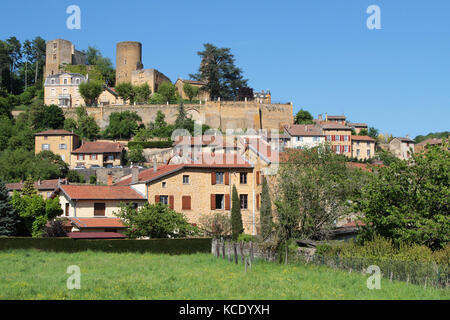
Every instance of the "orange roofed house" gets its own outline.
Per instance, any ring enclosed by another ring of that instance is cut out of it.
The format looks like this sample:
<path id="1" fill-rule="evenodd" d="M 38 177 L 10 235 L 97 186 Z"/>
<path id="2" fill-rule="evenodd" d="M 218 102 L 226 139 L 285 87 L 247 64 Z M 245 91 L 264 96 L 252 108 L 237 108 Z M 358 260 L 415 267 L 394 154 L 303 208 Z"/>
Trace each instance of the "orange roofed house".
<path id="1" fill-rule="evenodd" d="M 123 156 L 124 149 L 123 145 L 117 142 L 104 142 L 96 141 L 94 142 L 87 142 L 71 152 L 71 168 L 78 166 L 84 166 L 88 168 L 94 165 L 97 165 L 101 167 L 111 167 L 121 165 Z"/>
<path id="2" fill-rule="evenodd" d="M 372 138 L 368 136 L 351 136 L 352 146 L 352 157 L 357 159 L 360 160 L 364 160 L 373 158 L 375 154 L 375 139 Z"/>
<path id="3" fill-rule="evenodd" d="M 64 130 L 49 130 L 41 132 L 35 134 L 35 155 L 43 151 L 50 151 L 59 156 L 70 166 L 72 166 L 71 159 L 71 152 L 80 146 L 81 142 L 80 138 L 75 133 Z"/>
<path id="4" fill-rule="evenodd" d="M 184 214 L 192 224 L 198 224 L 203 216 L 211 215 L 217 212 L 230 214 L 231 204 L 232 186 L 236 186 L 239 198 L 243 222 L 246 233 L 256 234 L 259 229 L 259 217 L 261 182 L 259 171 L 255 171 L 253 165 L 236 153 L 200 153 L 198 157 L 186 163 L 162 165 L 133 174 L 116 183 L 117 186 L 131 187 L 146 195 L 149 203 L 164 203 L 176 211 Z"/>

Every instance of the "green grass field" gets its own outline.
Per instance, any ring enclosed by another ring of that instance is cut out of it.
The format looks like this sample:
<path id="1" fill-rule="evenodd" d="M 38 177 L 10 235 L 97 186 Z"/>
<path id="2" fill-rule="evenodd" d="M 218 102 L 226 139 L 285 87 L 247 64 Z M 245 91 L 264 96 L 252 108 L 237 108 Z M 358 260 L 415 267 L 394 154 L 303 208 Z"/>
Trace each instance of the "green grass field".
<path id="1" fill-rule="evenodd" d="M 158 254 L 82 252 L 76 253 L 61 253 L 32 250 L 9 250 L 0 252 L 0 299 L 209 299 L 393 299 L 450 299 L 450 290 L 425 288 L 400 282 L 391 282 L 383 279 L 380 290 L 367 290 L 366 282 L 369 275 L 357 274 L 334 270 L 326 267 L 294 265 L 288 266 L 260 261 L 255 261 L 252 268 L 245 272 L 243 265 L 236 265 L 208 254 L 182 255 L 174 256 Z M 81 289 L 68 290 L 66 284 L 69 276 L 66 272 L 69 265 L 78 265 L 81 271 Z"/>

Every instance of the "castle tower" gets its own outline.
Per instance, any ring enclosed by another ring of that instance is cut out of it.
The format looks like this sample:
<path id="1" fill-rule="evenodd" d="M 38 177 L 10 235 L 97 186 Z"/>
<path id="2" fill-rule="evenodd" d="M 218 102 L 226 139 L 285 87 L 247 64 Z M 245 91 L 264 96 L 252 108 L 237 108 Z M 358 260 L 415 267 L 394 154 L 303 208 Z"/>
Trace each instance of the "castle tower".
<path id="1" fill-rule="evenodd" d="M 72 56 L 75 50 L 73 45 L 70 41 L 61 39 L 47 41 L 46 46 L 46 63 L 44 75 L 46 77 L 50 75 L 59 74 L 60 70 L 59 66 L 63 64 L 72 64 Z"/>
<path id="2" fill-rule="evenodd" d="M 132 82 L 132 72 L 134 71 L 143 69 L 142 58 L 142 44 L 138 42 L 130 41 L 117 43 L 116 52 L 116 85 L 120 83 L 127 82 Z"/>

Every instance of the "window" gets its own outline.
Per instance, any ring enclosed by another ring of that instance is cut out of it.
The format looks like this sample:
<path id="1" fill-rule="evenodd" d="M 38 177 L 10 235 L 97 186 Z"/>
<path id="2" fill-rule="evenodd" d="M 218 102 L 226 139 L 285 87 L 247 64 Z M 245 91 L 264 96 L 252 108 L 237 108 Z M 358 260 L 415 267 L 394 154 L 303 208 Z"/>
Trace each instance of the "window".
<path id="1" fill-rule="evenodd" d="M 78 154 L 78 155 L 77 159 L 80 160 L 84 160 L 84 155 L 82 154 Z"/>
<path id="2" fill-rule="evenodd" d="M 166 183 L 164 180 L 162 183 L 162 188 L 166 188 Z"/>
<path id="3" fill-rule="evenodd" d="M 298 142 L 303 142 L 303 137 L 298 136 L 297 139 Z"/>
<path id="4" fill-rule="evenodd" d="M 344 137 L 344 141 L 348 141 L 348 136 L 346 134 Z"/>
<path id="5" fill-rule="evenodd" d="M 76 84 L 80 84 L 80 79 L 78 77 L 76 80 Z M 77 87 L 77 89 L 78 89 L 78 88 Z"/>
<path id="6" fill-rule="evenodd" d="M 64 162 L 65 160 L 65 155 L 60 155 L 61 158 Z"/>
<path id="7" fill-rule="evenodd" d="M 58 48 L 57 47 L 57 43 L 55 41 L 53 44 L 54 49 Z"/>
<path id="8" fill-rule="evenodd" d="M 216 184 L 224 184 L 224 172 L 216 172 Z"/>
<path id="9" fill-rule="evenodd" d="M 241 209 L 248 209 L 248 195 L 246 194 L 242 194 L 238 197 L 240 197 L 240 205 Z"/>
<path id="10" fill-rule="evenodd" d="M 56 60 L 57 59 L 57 55 L 55 54 L 53 54 L 53 60 Z"/>
<path id="11" fill-rule="evenodd" d="M 240 184 L 247 184 L 247 173 L 240 173 Z"/>
<path id="12" fill-rule="evenodd" d="M 90 159 L 93 160 L 97 160 L 97 154 L 91 154 Z"/>
<path id="13" fill-rule="evenodd" d="M 105 203 L 94 203 L 94 216 L 105 216 Z"/>
<path id="14" fill-rule="evenodd" d="M 182 210 L 191 210 L 191 196 L 182 196 Z"/>
<path id="15" fill-rule="evenodd" d="M 344 147 L 344 152 L 349 152 L 349 146 L 347 145 L 345 146 Z"/>
<path id="16" fill-rule="evenodd" d="M 358 148 L 356 151 L 357 156 L 360 156 L 360 151 Z"/>
<path id="17" fill-rule="evenodd" d="M 59 144 L 59 149 L 62 150 L 66 150 L 67 149 L 67 145 L 65 144 Z"/>
<path id="18" fill-rule="evenodd" d="M 67 84 L 68 83 L 67 80 L 68 79 L 64 79 L 64 84 Z"/>
<path id="19" fill-rule="evenodd" d="M 222 194 L 216 194 L 215 197 L 215 208 L 218 209 L 222 209 L 223 211 L 224 207 L 224 195 Z"/>
<path id="20" fill-rule="evenodd" d="M 340 135 L 336 135 L 335 138 L 336 141 L 340 141 Z"/>
<path id="21" fill-rule="evenodd" d="M 313 138 L 313 142 L 318 142 L 319 141 L 319 137 L 314 136 Z"/>
<path id="22" fill-rule="evenodd" d="M 370 150 L 367 150 L 367 156 L 370 157 L 371 155 Z"/>
<path id="23" fill-rule="evenodd" d="M 51 79 L 51 84 L 55 84 L 55 79 Z M 55 89 L 52 89 L 52 93 L 54 90 Z"/>
<path id="24" fill-rule="evenodd" d="M 42 150 L 50 150 L 50 145 L 48 144 L 42 144 Z"/>
<path id="25" fill-rule="evenodd" d="M 357 140 L 357 146 L 361 145 L 360 144 L 359 140 L 358 142 Z"/>
<path id="26" fill-rule="evenodd" d="M 327 137 L 327 141 L 331 141 L 332 140 L 331 135 L 328 135 Z"/>
<path id="27" fill-rule="evenodd" d="M 167 205 L 169 204 L 168 200 L 168 196 L 166 195 L 160 195 L 159 198 L 159 202 L 163 204 Z"/>
<path id="28" fill-rule="evenodd" d="M 189 175 L 183 175 L 183 184 L 189 184 Z"/>
<path id="29" fill-rule="evenodd" d="M 114 155 L 108 155 L 107 158 L 108 161 L 113 161 L 114 159 Z"/>

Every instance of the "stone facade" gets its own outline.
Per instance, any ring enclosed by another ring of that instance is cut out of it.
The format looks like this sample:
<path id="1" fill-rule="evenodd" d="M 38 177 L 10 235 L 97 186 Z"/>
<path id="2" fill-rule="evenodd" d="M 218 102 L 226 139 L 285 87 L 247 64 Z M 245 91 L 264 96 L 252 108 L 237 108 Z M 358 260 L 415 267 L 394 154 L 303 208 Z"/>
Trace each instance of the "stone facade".
<path id="1" fill-rule="evenodd" d="M 292 104 L 260 104 L 252 101 L 246 102 L 213 102 L 209 101 L 202 104 L 185 104 L 185 111 L 191 116 L 193 120 L 199 120 L 213 128 L 220 128 L 224 133 L 228 129 L 274 129 L 278 130 L 283 128 L 285 125 L 293 123 L 293 108 Z M 167 123 L 175 123 L 178 112 L 178 105 L 142 105 L 138 106 L 124 105 L 122 106 L 110 106 L 87 108 L 88 114 L 94 117 L 98 125 L 103 129 L 108 125 L 110 114 L 114 112 L 130 111 L 135 112 L 142 118 L 143 123 L 148 123 L 155 120 L 158 111 L 162 111 L 165 115 Z M 71 118 L 76 119 L 76 109 L 64 109 L 66 118 Z"/>
<path id="2" fill-rule="evenodd" d="M 44 77 L 57 74 L 62 72 L 60 66 L 64 64 L 71 65 L 75 65 L 86 64 L 86 57 L 84 53 L 76 50 L 74 45 L 70 41 L 61 39 L 57 39 L 55 40 L 47 41 L 46 46 L 46 63 L 44 73 Z"/>
<path id="3" fill-rule="evenodd" d="M 127 82 L 132 83 L 132 71 L 143 69 L 142 58 L 142 44 L 138 42 L 130 41 L 117 43 L 116 50 L 116 85 L 122 83 Z"/>
<path id="4" fill-rule="evenodd" d="M 80 138 L 75 134 L 62 130 L 52 130 L 55 132 L 48 131 L 35 134 L 35 155 L 42 151 L 47 150 L 51 151 L 55 154 L 61 156 L 62 160 L 66 162 L 70 167 L 72 163 L 71 160 L 71 152 L 80 146 L 81 142 Z"/>
<path id="5" fill-rule="evenodd" d="M 60 73 L 48 76 L 45 81 L 44 86 L 44 102 L 46 105 L 50 105 L 54 104 L 64 108 L 77 107 L 86 104 L 83 98 L 79 92 L 79 84 L 87 81 L 86 77 L 80 74 L 76 73 Z"/>
<path id="6" fill-rule="evenodd" d="M 175 81 L 175 85 L 182 99 L 188 100 L 189 99 L 185 93 L 183 89 L 184 84 L 187 83 L 199 89 L 199 93 L 198 93 L 197 97 L 194 97 L 195 100 L 201 100 L 206 101 L 210 99 L 210 96 L 208 92 L 200 90 L 206 83 L 200 81 L 188 80 L 178 78 L 176 82 Z"/>
<path id="7" fill-rule="evenodd" d="M 147 83 L 152 93 L 157 92 L 159 85 L 164 82 L 172 82 L 169 78 L 162 73 L 155 69 L 144 69 L 132 71 L 131 76 L 131 83 L 136 86 L 141 85 Z"/>

